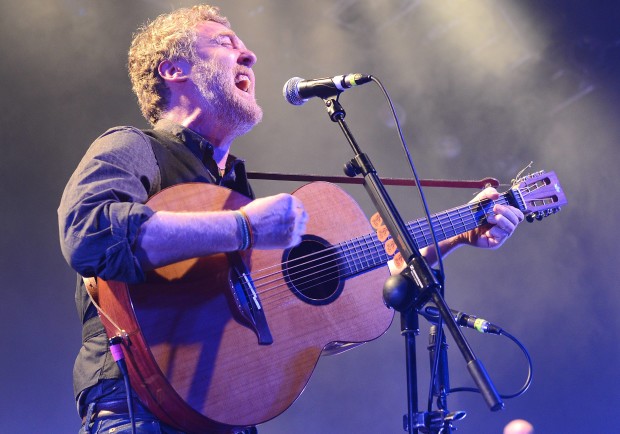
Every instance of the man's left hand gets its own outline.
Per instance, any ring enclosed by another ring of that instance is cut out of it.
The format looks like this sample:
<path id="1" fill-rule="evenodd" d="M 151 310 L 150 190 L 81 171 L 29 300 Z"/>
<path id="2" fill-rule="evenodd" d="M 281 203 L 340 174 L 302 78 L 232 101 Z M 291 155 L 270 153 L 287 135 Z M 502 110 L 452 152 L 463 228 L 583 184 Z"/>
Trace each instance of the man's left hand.
<path id="1" fill-rule="evenodd" d="M 468 244 L 477 247 L 491 249 L 495 249 L 501 246 L 512 234 L 518 225 L 524 218 L 523 213 L 518 209 L 508 205 L 495 204 L 492 214 L 488 215 L 486 224 L 461 235 L 462 239 L 460 241 L 464 244 Z M 474 197 L 473 202 L 488 199 L 495 200 L 499 198 L 500 194 L 493 188 L 487 188 Z"/>

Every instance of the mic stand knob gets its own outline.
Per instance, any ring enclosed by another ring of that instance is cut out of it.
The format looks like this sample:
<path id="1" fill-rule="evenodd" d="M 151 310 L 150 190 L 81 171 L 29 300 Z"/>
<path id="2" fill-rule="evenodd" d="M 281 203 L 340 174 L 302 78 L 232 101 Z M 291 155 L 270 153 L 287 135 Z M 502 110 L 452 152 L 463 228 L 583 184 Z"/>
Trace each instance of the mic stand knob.
<path id="1" fill-rule="evenodd" d="M 351 177 L 351 178 L 355 177 L 361 173 L 361 169 L 354 159 L 352 159 L 344 165 L 343 169 L 346 176 Z"/>
<path id="2" fill-rule="evenodd" d="M 466 412 L 462 411 L 449 412 L 437 409 L 437 411 L 416 413 L 414 419 L 416 421 L 413 427 L 415 429 L 422 433 L 429 434 L 443 434 L 450 433 L 457 428 L 453 427 L 453 423 L 466 417 Z M 403 419 L 405 431 L 409 431 L 409 427 L 407 425 L 407 416 L 405 415 Z"/>

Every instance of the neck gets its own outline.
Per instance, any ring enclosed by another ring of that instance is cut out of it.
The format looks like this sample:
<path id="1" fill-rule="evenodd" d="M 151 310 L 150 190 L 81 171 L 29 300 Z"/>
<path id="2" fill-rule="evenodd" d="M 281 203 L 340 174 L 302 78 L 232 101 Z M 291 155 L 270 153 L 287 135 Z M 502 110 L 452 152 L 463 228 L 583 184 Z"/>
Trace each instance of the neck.
<path id="1" fill-rule="evenodd" d="M 167 119 L 192 130 L 199 134 L 212 144 L 214 148 L 214 158 L 219 168 L 224 168 L 233 141 L 238 136 L 237 132 L 229 127 L 230 122 L 223 121 L 219 120 L 215 117 L 208 116 L 202 109 L 198 108 L 190 110 L 182 106 L 177 106 L 166 113 L 163 117 Z"/>

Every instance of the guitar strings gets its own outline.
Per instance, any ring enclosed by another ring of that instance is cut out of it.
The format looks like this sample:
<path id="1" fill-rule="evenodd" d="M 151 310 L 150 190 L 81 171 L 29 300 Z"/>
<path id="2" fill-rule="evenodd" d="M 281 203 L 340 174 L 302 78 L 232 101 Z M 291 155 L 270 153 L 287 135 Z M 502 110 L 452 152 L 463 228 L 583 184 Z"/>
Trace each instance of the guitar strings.
<path id="1" fill-rule="evenodd" d="M 488 215 L 486 208 L 489 205 L 501 204 L 503 205 L 510 204 L 507 198 L 507 193 L 503 193 L 498 199 L 492 200 L 484 199 L 484 200 L 468 204 L 432 216 L 431 221 L 434 228 L 437 223 L 439 225 L 439 229 L 443 232 L 444 239 L 447 238 L 446 232 L 441 221 L 447 218 L 455 235 L 460 232 L 456 231 L 451 217 L 452 211 L 457 210 L 458 212 L 458 216 L 457 220 L 460 220 L 459 231 L 461 226 L 464 229 L 468 229 L 468 224 L 474 223 L 472 229 L 484 223 Z M 342 253 L 341 257 L 345 259 L 347 263 L 352 256 L 349 252 L 353 251 L 358 252 L 354 245 L 353 250 L 350 246 L 354 240 L 364 240 L 368 248 L 368 240 L 372 240 L 372 245 L 375 249 L 377 254 L 381 250 L 381 258 L 384 262 L 385 253 L 383 253 L 383 249 L 379 249 L 377 246 L 378 237 L 374 234 L 369 236 L 363 236 L 340 244 L 331 248 L 337 250 Z M 430 235 L 430 228 L 426 222 L 423 227 L 420 220 L 417 221 L 407 224 L 408 229 L 414 225 L 418 224 L 418 232 L 412 235 L 419 238 L 420 231 L 424 238 L 424 242 L 428 243 L 426 234 L 428 230 Z M 524 191 L 526 196 L 533 191 L 539 189 L 540 185 L 535 184 L 531 186 L 523 186 L 519 189 L 522 194 Z M 265 293 L 279 288 L 287 284 L 286 280 L 275 287 L 269 288 L 260 292 Z M 469 210 L 469 215 L 465 218 L 463 218 L 462 211 L 464 210 Z M 283 293 L 286 298 L 289 292 L 285 290 L 286 291 L 278 291 L 275 295 Z M 322 274 L 322 277 L 331 277 L 335 274 L 332 272 L 328 274 Z M 481 211 L 484 215 L 484 218 L 478 219 L 475 217 L 479 216 Z M 265 300 L 273 301 L 273 296 L 271 297 L 265 297 Z M 313 287 L 326 282 L 327 280 L 322 281 Z M 345 244 L 349 246 L 345 249 L 341 248 Z M 336 270 L 336 275 L 340 275 L 340 270 Z M 361 271 L 369 271 L 371 268 L 363 269 Z M 320 252 L 315 252 L 310 255 L 324 252 L 324 251 Z M 362 259 L 367 259 L 367 256 L 362 256 Z M 295 261 L 297 261 L 304 258 L 296 258 Z M 355 272 L 349 276 L 357 274 L 357 270 Z M 301 267 L 304 263 L 296 265 Z M 359 253 L 356 258 L 360 259 Z M 417 238 L 415 242 L 419 245 Z M 315 258 L 314 261 L 321 258 Z M 269 268 L 277 267 L 276 266 L 268 267 Z M 546 203 L 543 199 L 543 203 Z M 323 256 L 324 258 L 328 256 Z M 288 261 L 292 263 L 293 261 Z M 281 296 L 278 300 L 282 298 Z"/>
<path id="2" fill-rule="evenodd" d="M 463 228 L 467 228 L 468 224 L 475 223 L 476 220 L 472 210 L 480 208 L 484 211 L 483 207 L 478 206 L 484 202 L 489 202 L 484 205 L 493 204 L 506 204 L 508 201 L 495 200 L 497 201 L 482 201 L 469 204 L 454 208 L 435 215 L 432 218 L 434 225 L 438 225 L 446 238 L 450 235 L 456 235 Z M 353 243 L 357 240 L 364 240 L 368 237 L 377 235 L 369 234 L 370 235 L 360 236 L 348 241 L 335 245 L 330 248 L 317 252 L 313 252 L 307 255 L 292 260 L 277 264 L 258 270 L 254 270 L 250 276 L 254 276 L 272 269 L 280 268 L 284 265 L 288 265 L 288 270 L 298 267 L 304 266 L 309 263 L 324 258 L 319 257 L 307 262 L 303 262 L 296 265 L 289 265 L 296 262 L 304 260 L 312 256 L 331 250 L 337 250 L 332 254 L 338 254 L 339 245 L 346 243 Z M 408 229 L 411 229 L 414 225 L 418 225 L 418 230 L 424 238 L 424 242 L 428 243 L 430 239 L 430 229 L 427 223 L 422 226 L 423 219 L 407 223 Z M 254 281 L 257 282 L 265 278 L 278 274 L 280 270 L 276 270 L 261 277 L 254 277 Z M 450 215 L 458 210 L 459 216 L 458 220 L 460 224 L 455 225 Z M 445 230 L 443 220 L 448 220 L 453 233 L 451 233 Z M 469 214 L 466 221 L 460 213 L 464 210 L 469 210 Z M 413 233 L 414 237 L 420 235 Z"/>
<path id="3" fill-rule="evenodd" d="M 369 259 L 368 255 L 360 258 L 359 255 L 352 255 L 351 251 L 357 251 L 356 246 L 351 246 L 351 241 L 346 242 L 347 247 L 343 248 L 341 243 L 338 256 L 335 260 L 329 261 L 319 265 L 329 265 L 311 273 L 307 273 L 307 268 L 303 270 L 304 281 L 299 283 L 302 288 L 296 288 L 302 293 L 307 290 L 314 288 L 342 275 L 351 276 L 358 274 L 360 271 L 365 272 L 384 264 L 390 256 L 384 250 L 382 244 L 375 236 L 370 235 L 363 237 L 357 237 L 356 240 L 363 240 L 367 248 L 375 248 L 375 254 Z M 367 265 L 362 265 L 362 269 L 358 271 L 356 266 L 352 267 L 349 261 L 353 256 L 357 256 L 357 259 L 365 261 Z M 274 287 L 261 291 L 261 293 L 265 293 L 286 285 L 285 279 L 279 279 L 281 283 Z M 265 297 L 265 300 L 272 300 L 273 297 Z M 310 279 L 306 279 L 306 277 L 316 276 Z M 347 275 L 346 270 L 352 271 Z M 334 256 L 332 254 L 324 256 Z M 318 268 L 316 266 L 311 268 Z M 312 285 L 308 284 L 315 283 Z"/>
<path id="4" fill-rule="evenodd" d="M 350 262 L 349 260 L 354 256 L 349 252 L 357 252 L 356 246 L 352 247 L 342 248 L 342 244 L 335 246 L 331 249 L 325 249 L 328 250 L 336 250 L 338 252 L 315 258 L 310 262 L 314 262 L 320 259 L 324 259 L 330 256 L 333 256 L 339 252 L 343 253 L 336 258 L 341 262 L 344 260 L 351 270 Z M 377 242 L 376 235 L 373 240 L 371 236 L 361 236 L 363 237 L 358 237 L 354 240 L 363 240 L 368 247 L 370 245 L 375 248 L 377 252 L 382 252 L 379 255 L 382 262 L 373 264 L 375 266 L 385 263 L 385 258 L 390 256 L 383 253 L 383 249 L 379 249 L 377 246 Z M 265 289 L 259 290 L 259 293 L 263 294 L 279 288 L 287 284 L 286 280 L 280 278 L 257 286 L 257 289 L 265 286 L 271 283 L 282 282 L 275 286 Z M 467 223 L 471 223 L 476 221 L 475 215 L 472 210 L 476 209 L 478 212 L 483 211 L 486 217 L 487 213 L 484 207 L 479 207 L 477 202 L 469 206 L 461 207 L 461 210 L 469 207 L 470 215 L 467 220 Z M 324 277 L 329 277 L 329 279 L 317 282 L 315 285 L 304 288 L 306 289 L 310 289 L 324 283 L 332 278 L 334 272 L 321 275 Z M 418 221 L 408 225 L 418 224 L 420 231 L 424 237 L 425 241 L 427 241 L 426 231 L 429 229 L 427 224 L 423 229 L 419 221 Z M 438 215 L 438 223 L 442 226 L 441 218 L 445 219 L 446 216 L 447 216 L 454 231 L 455 226 L 449 215 Z M 365 261 L 370 265 L 370 261 L 367 256 L 362 257 L 360 258 L 357 254 L 357 259 L 367 260 Z M 461 225 L 466 229 L 465 219 L 460 215 Z M 487 205 L 490 204 L 501 203 L 500 201 L 488 201 Z M 363 267 L 361 271 L 367 271 L 373 267 L 366 266 L 366 270 Z M 308 281 L 304 281 L 303 284 L 307 284 L 309 282 L 318 280 L 315 278 Z M 325 252 L 325 250 L 320 252 L 316 252 L 310 255 L 316 255 Z M 336 265 L 332 265 L 328 268 L 325 268 L 326 271 L 335 266 L 338 266 L 337 262 Z M 340 268 L 335 271 L 336 275 L 340 275 Z M 304 263 L 289 268 L 293 268 L 305 265 Z M 357 268 L 351 275 L 356 275 L 358 271 Z M 289 273 L 289 278 L 294 276 L 295 273 Z M 351 239 L 347 244 L 354 244 Z M 418 237 L 419 233 L 413 235 Z M 442 229 L 445 237 L 445 230 Z M 316 274 L 317 273 L 313 273 L 309 276 Z M 329 262 L 325 262 L 325 264 L 329 264 Z M 306 272 L 305 268 L 302 272 Z M 296 261 L 302 258 L 297 258 Z M 378 245 L 381 245 L 380 241 Z M 369 243 L 369 238 L 371 242 Z M 288 261 L 292 263 L 293 261 Z"/>
<path id="5" fill-rule="evenodd" d="M 369 271 L 377 266 L 385 263 L 390 256 L 384 250 L 380 241 L 376 237 L 371 240 L 372 245 L 377 251 L 372 259 L 381 259 L 381 261 L 374 261 L 367 256 L 359 258 L 359 255 L 350 253 L 358 251 L 353 247 L 342 248 L 336 253 L 341 253 L 336 259 L 319 264 L 321 268 L 311 273 L 307 273 L 307 268 L 296 274 L 303 274 L 304 280 L 298 284 L 297 290 L 303 294 L 305 292 L 324 284 L 338 277 L 350 277 L 362 272 Z M 282 297 L 274 300 L 274 296 L 283 294 L 288 296 L 288 283 L 286 278 L 278 278 L 269 282 L 277 285 L 257 291 L 261 294 L 265 294 L 284 287 L 285 291 L 278 291 L 263 298 L 265 302 L 269 301 L 273 302 L 281 299 Z M 354 260 L 365 260 L 367 266 L 362 266 L 362 270 L 358 270 L 350 265 L 350 258 Z M 261 288 L 266 285 L 258 285 L 257 288 Z M 346 270 L 353 271 L 347 275 Z M 291 278 L 289 273 L 289 280 L 295 280 Z M 334 256 L 334 254 L 324 256 Z"/>
<path id="6" fill-rule="evenodd" d="M 353 276 L 361 271 L 367 271 L 386 262 L 385 258 L 393 257 L 385 252 L 381 243 L 375 234 L 368 234 L 330 247 L 292 260 L 250 273 L 250 277 L 256 276 L 254 283 L 280 273 L 277 271 L 258 277 L 258 274 L 269 269 L 283 267 L 287 264 L 288 280 L 294 280 L 302 272 L 307 277 L 316 276 L 299 283 L 304 286 L 302 293 L 330 281 L 342 274 L 346 274 L 347 268 L 353 272 L 343 277 Z M 454 235 L 467 228 L 471 224 L 477 224 L 478 220 L 475 216 L 482 211 L 484 217 L 481 221 L 485 221 L 488 214 L 485 208 L 499 204 L 508 204 L 502 195 L 498 200 L 484 200 L 454 208 L 435 215 L 432 219 L 433 226 L 438 225 L 445 239 L 449 236 L 443 225 L 448 223 Z M 279 277 L 255 286 L 258 294 L 264 294 L 275 291 L 285 286 L 288 290 L 288 283 L 286 278 Z M 412 234 L 417 245 L 421 244 L 421 237 L 427 244 L 430 237 L 430 229 L 427 222 L 423 227 L 421 219 L 407 224 L 408 231 L 416 224 L 419 229 Z M 360 242 L 364 242 L 365 246 L 375 249 L 375 254 L 359 256 Z M 273 297 L 283 293 L 288 294 L 288 291 L 278 291 L 270 296 L 266 296 L 263 301 L 274 301 Z M 455 225 L 450 214 L 458 210 L 457 224 Z M 309 269 L 305 266 L 314 263 L 309 270 L 324 266 L 319 270 L 308 274 Z M 356 261 L 368 263 L 357 271 Z M 461 211 L 470 211 L 464 218 Z M 290 271 L 304 267 L 302 271 Z M 375 262 L 378 258 L 382 262 Z M 324 261 L 330 257 L 333 259 Z"/>
<path id="7" fill-rule="evenodd" d="M 444 237 L 443 239 L 461 232 L 461 228 L 466 229 L 468 225 L 477 222 L 472 210 L 477 209 L 484 211 L 484 209 L 477 206 L 479 203 L 474 203 L 467 206 L 460 207 L 454 209 L 461 211 L 466 208 L 469 208 L 470 214 L 465 221 L 461 214 L 457 220 L 458 224 L 455 225 L 453 220 L 449 215 L 451 210 L 445 212 L 443 215 L 439 214 L 433 217 L 434 223 L 440 227 Z M 375 233 L 363 236 L 360 236 L 323 250 L 318 252 L 313 252 L 307 255 L 282 263 L 267 267 L 261 270 L 256 270 L 251 273 L 257 275 L 264 271 L 287 264 L 289 270 L 309 264 L 327 256 L 317 258 L 291 266 L 291 264 L 325 252 L 331 250 L 341 250 L 340 246 L 344 244 L 354 244 L 362 241 L 368 245 L 368 238 L 376 237 Z M 414 237 L 423 237 L 425 242 L 428 243 L 430 238 L 430 229 L 427 224 L 422 225 L 420 220 L 406 224 L 410 231 L 414 225 L 418 225 L 418 233 L 413 232 Z M 278 273 L 274 272 L 261 277 L 257 277 L 253 280 L 258 281 Z M 443 226 L 445 221 L 449 222 L 452 231 L 446 231 Z M 497 201 L 489 203 L 495 204 L 503 202 Z M 374 240 L 371 246 L 376 248 Z M 337 254 L 337 251 L 332 254 Z"/>

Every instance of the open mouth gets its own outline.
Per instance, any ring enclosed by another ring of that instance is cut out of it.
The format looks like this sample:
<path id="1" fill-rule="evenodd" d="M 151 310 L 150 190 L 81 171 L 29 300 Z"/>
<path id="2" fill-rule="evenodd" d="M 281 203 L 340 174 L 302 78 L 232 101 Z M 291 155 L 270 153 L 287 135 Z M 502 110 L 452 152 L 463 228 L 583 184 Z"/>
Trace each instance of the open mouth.
<path id="1" fill-rule="evenodd" d="M 250 90 L 251 82 L 248 76 L 244 74 L 240 74 L 235 77 L 235 83 L 236 87 L 242 91 L 247 93 Z"/>

